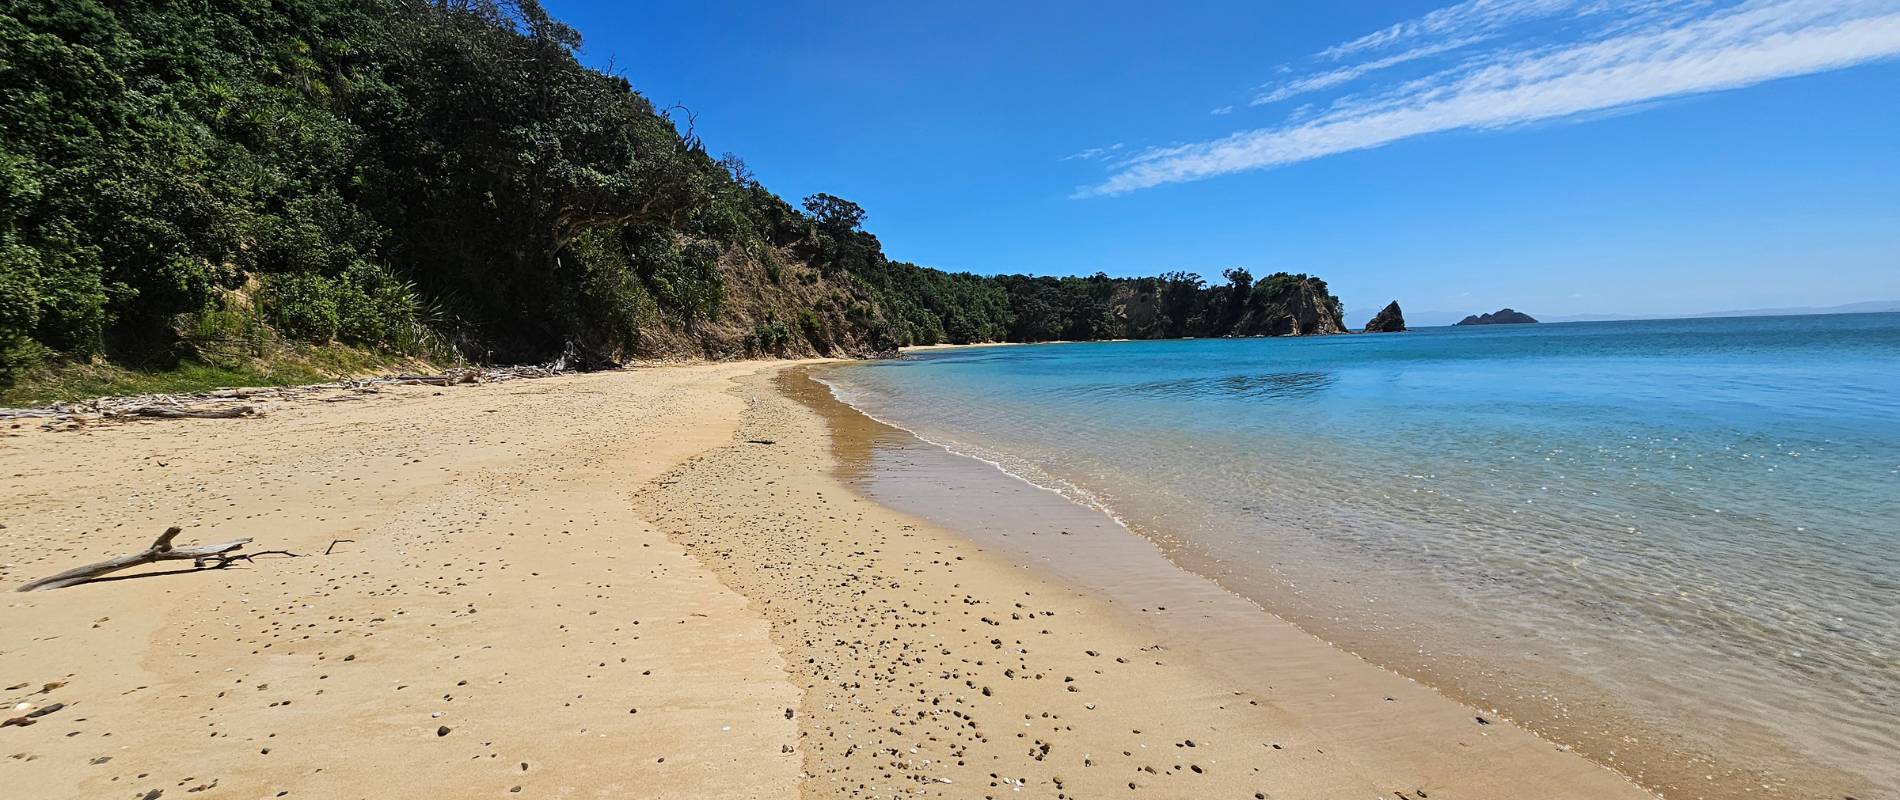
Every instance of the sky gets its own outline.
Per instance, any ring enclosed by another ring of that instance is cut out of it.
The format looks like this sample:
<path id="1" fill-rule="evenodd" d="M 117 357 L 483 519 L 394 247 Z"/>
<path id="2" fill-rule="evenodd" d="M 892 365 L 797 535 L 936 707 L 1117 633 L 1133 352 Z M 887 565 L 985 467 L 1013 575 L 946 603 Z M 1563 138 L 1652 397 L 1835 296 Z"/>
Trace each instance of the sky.
<path id="1" fill-rule="evenodd" d="M 622 74 L 658 106 L 684 105 L 709 151 L 741 155 L 763 183 L 790 201 L 822 191 L 860 202 L 890 257 L 959 272 L 1141 275 L 1182 268 L 1216 278 L 1230 266 L 1324 276 L 1355 319 L 1396 298 L 1408 309 L 1470 313 L 1508 306 L 1540 315 L 1685 313 L 1900 299 L 1900 0 L 1466 0 L 1462 2 L 965 2 L 953 3 L 543 0 L 549 10 L 584 34 L 583 62 Z"/>

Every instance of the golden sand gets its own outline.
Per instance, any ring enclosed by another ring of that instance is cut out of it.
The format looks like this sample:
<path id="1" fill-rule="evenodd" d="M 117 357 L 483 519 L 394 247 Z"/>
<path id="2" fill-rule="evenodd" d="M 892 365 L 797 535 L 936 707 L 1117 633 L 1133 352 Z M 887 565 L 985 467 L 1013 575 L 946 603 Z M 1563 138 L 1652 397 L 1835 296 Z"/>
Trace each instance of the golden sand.
<path id="1" fill-rule="evenodd" d="M 481 386 L 394 389 L 358 402 L 290 404 L 261 419 L 163 421 L 44 432 L 28 421 L 0 438 L 0 585 L 143 547 L 168 524 L 185 526 L 180 543 L 255 536 L 251 551 L 290 550 L 208 572 L 163 563 L 74 588 L 6 596 L 0 607 L 0 681 L 7 704 L 65 705 L 28 726 L 0 728 L 0 784 L 6 797 L 61 798 L 712 797 L 1642 798 L 1649 795 L 1619 776 L 1498 720 L 1479 723 L 1471 710 L 1290 629 L 1252 674 L 1284 677 L 1280 686 L 1259 686 L 1186 651 L 1157 646 L 1156 630 L 1137 615 L 964 536 L 865 500 L 842 481 L 826 418 L 777 389 L 778 363 L 667 367 Z M 1357 714 L 1356 702 L 1404 706 Z"/>

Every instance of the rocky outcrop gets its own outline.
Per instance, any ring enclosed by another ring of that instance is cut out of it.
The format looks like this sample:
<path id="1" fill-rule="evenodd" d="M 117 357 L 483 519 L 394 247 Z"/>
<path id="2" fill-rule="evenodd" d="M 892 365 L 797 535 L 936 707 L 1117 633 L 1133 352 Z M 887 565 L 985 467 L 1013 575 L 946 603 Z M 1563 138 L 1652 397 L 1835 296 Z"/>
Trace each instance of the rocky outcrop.
<path id="1" fill-rule="evenodd" d="M 1212 335 L 1253 336 L 1282 336 L 1344 333 L 1348 330 L 1343 319 L 1343 310 L 1338 298 L 1331 294 L 1325 282 L 1317 277 L 1279 273 L 1262 279 L 1255 287 L 1247 309 L 1230 331 L 1215 331 Z"/>
<path id="2" fill-rule="evenodd" d="M 1407 330 L 1400 306 L 1397 301 L 1393 301 L 1378 313 L 1365 325 L 1364 332 L 1370 333 L 1387 332 L 1403 332 Z"/>
<path id="3" fill-rule="evenodd" d="M 1185 337 L 1204 338 L 1311 335 L 1347 333 L 1340 302 L 1321 278 L 1303 274 L 1274 273 L 1255 282 L 1243 274 L 1244 280 L 1233 284 L 1202 289 L 1197 278 L 1183 298 L 1171 298 L 1165 286 L 1156 286 L 1153 279 L 1120 280 L 1109 303 L 1109 338 L 1151 339 Z"/>
<path id="4" fill-rule="evenodd" d="M 1459 326 L 1499 324 L 1516 324 L 1537 323 L 1536 319 L 1527 314 L 1508 308 L 1504 308 L 1497 312 L 1479 315 L 1470 315 L 1455 324 Z"/>

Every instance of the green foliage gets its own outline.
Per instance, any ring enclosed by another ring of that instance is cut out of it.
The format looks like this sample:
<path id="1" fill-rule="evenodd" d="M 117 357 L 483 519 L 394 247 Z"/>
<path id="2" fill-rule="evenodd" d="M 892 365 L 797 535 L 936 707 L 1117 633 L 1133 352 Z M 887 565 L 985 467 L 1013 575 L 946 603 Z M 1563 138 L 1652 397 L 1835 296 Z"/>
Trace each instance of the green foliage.
<path id="1" fill-rule="evenodd" d="M 792 333 L 783 323 L 775 319 L 770 319 L 757 325 L 752 333 L 747 336 L 746 348 L 749 353 L 757 355 L 783 355 L 785 346 L 792 340 Z"/>
<path id="2" fill-rule="evenodd" d="M 580 349 L 589 354 L 609 357 L 625 355 L 638 347 L 641 328 L 660 318 L 659 307 L 631 263 L 628 250 L 621 238 L 603 230 L 594 230 L 579 236 L 557 260 L 560 281 L 565 288 L 560 294 L 564 301 L 560 326 L 571 333 Z"/>
<path id="3" fill-rule="evenodd" d="M 530 0 L 214 0 L 196 3 L 12 0 L 0 10 L 0 387 L 47 359 L 80 366 L 107 360 L 164 370 L 279 340 L 393 354 L 441 351 L 448 345 L 485 360 L 547 360 L 570 353 L 589 363 L 618 363 L 659 338 L 645 334 L 664 326 L 709 352 L 782 353 L 796 331 L 821 351 L 877 352 L 912 343 L 1203 335 L 1254 331 L 1269 307 L 1304 291 L 1330 299 L 1320 280 L 1276 274 L 1256 283 L 1241 269 L 1216 288 L 1185 272 L 1137 279 L 956 275 L 887 259 L 859 204 L 820 192 L 795 207 L 761 185 L 738 156 L 709 157 L 697 137 L 632 89 L 627 79 L 579 64 L 580 35 Z M 771 314 L 813 304 L 789 327 Z M 753 279 L 759 264 L 770 286 L 728 285 Z M 731 321 L 767 318 L 746 333 Z"/>
<path id="4" fill-rule="evenodd" d="M 270 276 L 264 284 L 262 303 L 266 314 L 276 328 L 291 337 L 326 342 L 335 338 L 341 326 L 340 293 L 332 281 L 319 275 L 308 273 L 290 273 Z"/>
<path id="5" fill-rule="evenodd" d="M 689 328 L 694 322 L 712 319 L 724 301 L 725 288 L 717 267 L 719 250 L 706 242 L 694 242 L 682 248 L 669 230 L 657 229 L 629 230 L 630 254 L 640 277 L 651 292 L 659 307 Z"/>
<path id="6" fill-rule="evenodd" d="M 414 349 L 422 343 L 408 340 L 424 321 L 421 302 L 410 287 L 394 278 L 384 269 L 359 261 L 334 278 L 311 272 L 265 274 L 260 299 L 266 317 L 277 331 L 294 339 L 321 343 L 338 340 L 357 345 L 404 344 Z"/>
<path id="7" fill-rule="evenodd" d="M 848 234 L 859 230 L 867 214 L 859 204 L 825 193 L 819 193 L 807 197 L 803 202 L 804 207 L 821 227 L 835 234 Z"/>

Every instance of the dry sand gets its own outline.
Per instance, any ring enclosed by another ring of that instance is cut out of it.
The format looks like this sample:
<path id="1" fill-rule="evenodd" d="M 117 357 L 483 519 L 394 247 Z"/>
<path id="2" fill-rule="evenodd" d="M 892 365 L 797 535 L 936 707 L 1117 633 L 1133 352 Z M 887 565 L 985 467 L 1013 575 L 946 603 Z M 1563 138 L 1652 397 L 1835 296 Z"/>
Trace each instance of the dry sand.
<path id="1" fill-rule="evenodd" d="M 734 364 L 661 368 L 471 387 L 398 389 L 357 402 L 292 404 L 260 419 L 131 423 L 80 431 L 0 430 L 0 585 L 145 546 L 167 524 L 187 527 L 180 543 L 256 536 L 252 549 L 295 551 L 196 574 L 174 563 L 125 572 L 130 577 L 0 600 L 0 700 L 61 708 L 27 727 L 0 727 L 0 794 L 10 798 L 730 797 L 1639 798 L 1649 795 L 1605 769 L 1331 648 L 1289 640 L 1283 662 L 1255 665 L 1305 696 L 1288 699 L 1157 644 L 1156 631 L 1136 615 L 952 532 L 864 500 L 841 481 L 825 418 L 774 389 L 778 365 Z M 1354 703 L 1402 708 L 1355 714 Z"/>
<path id="2" fill-rule="evenodd" d="M 764 620 L 685 552 L 630 512 L 631 490 L 698 451 L 728 443 L 743 404 L 718 388 L 753 365 L 651 369 L 474 387 L 401 389 L 360 402 L 290 405 L 264 418 L 121 424 L 85 432 L 39 432 L 30 422 L 0 440 L 0 583 L 6 586 L 108 555 L 141 549 L 167 524 L 186 526 L 180 542 L 256 536 L 252 549 L 289 549 L 304 558 L 263 556 L 221 571 L 133 578 L 0 598 L 0 682 L 6 702 L 66 703 L 31 727 L 0 728 L 0 795 L 10 798 L 273 798 L 626 797 L 786 797 L 797 790 L 796 728 L 785 712 L 799 701 Z"/>

